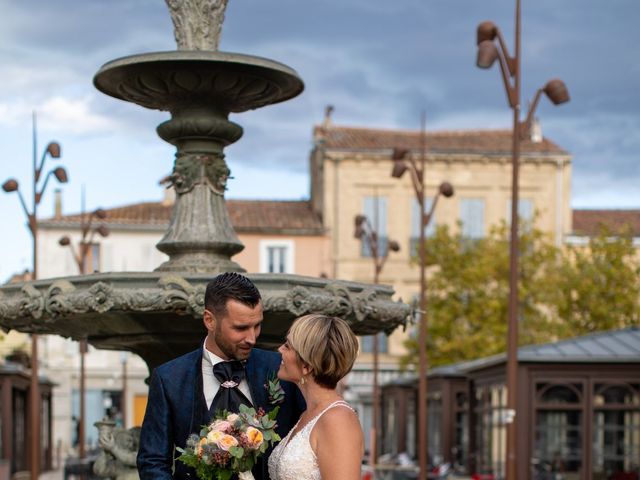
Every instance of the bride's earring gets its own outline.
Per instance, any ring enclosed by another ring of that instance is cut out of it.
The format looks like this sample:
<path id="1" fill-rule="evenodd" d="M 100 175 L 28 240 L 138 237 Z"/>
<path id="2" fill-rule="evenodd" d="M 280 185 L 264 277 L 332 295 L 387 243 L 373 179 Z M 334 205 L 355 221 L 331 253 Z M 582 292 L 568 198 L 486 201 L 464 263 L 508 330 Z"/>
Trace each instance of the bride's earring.
<path id="1" fill-rule="evenodd" d="M 300 386 L 303 386 L 305 384 L 306 380 L 305 376 L 303 375 L 298 382 L 299 387 Z"/>

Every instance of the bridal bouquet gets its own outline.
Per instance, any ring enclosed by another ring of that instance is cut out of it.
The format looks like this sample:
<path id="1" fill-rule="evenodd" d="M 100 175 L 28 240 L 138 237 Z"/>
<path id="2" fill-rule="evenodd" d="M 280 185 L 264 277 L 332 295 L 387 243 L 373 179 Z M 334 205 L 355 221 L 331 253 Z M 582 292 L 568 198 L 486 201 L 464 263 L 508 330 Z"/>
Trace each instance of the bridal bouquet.
<path id="1" fill-rule="evenodd" d="M 181 454 L 178 460 L 195 469 L 199 480 L 229 480 L 233 474 L 238 474 L 240 480 L 254 480 L 251 470 L 258 458 L 272 445 L 279 441 L 280 437 L 275 431 L 276 423 L 275 419 L 280 407 L 275 408 L 267 414 L 261 409 L 257 410 L 241 404 L 239 413 L 218 412 L 211 423 L 203 427 L 199 434 L 191 434 L 186 443 L 186 448 L 176 448 Z"/>

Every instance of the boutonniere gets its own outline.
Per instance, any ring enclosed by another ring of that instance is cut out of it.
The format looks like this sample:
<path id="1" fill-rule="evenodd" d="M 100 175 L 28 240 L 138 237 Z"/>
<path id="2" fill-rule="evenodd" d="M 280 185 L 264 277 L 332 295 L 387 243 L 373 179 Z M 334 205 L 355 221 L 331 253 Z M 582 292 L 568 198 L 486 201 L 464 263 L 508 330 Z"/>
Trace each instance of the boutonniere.
<path id="1" fill-rule="evenodd" d="M 267 382 L 264 386 L 268 393 L 268 400 L 270 404 L 275 405 L 280 404 L 284 402 L 285 393 L 276 374 L 273 374 L 273 376 L 267 379 Z"/>

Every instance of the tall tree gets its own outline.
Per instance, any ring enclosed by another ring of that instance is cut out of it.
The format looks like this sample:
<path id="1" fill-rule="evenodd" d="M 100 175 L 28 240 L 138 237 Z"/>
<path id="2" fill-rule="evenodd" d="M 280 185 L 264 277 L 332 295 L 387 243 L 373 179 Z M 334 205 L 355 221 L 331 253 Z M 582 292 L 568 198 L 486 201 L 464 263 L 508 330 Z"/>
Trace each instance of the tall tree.
<path id="1" fill-rule="evenodd" d="M 588 332 L 639 324 L 639 262 L 629 235 L 611 236 L 607 231 L 590 240 L 589 246 L 561 250 L 555 246 L 548 235 L 525 223 L 520 229 L 519 338 L 520 345 L 547 342 Z M 427 239 L 425 244 L 429 273 L 427 283 L 427 311 L 429 326 L 428 350 L 431 365 L 435 366 L 497 354 L 506 351 L 509 257 L 508 250 L 508 226 L 504 222 L 492 228 L 487 236 L 481 239 L 471 240 L 451 231 L 445 226 L 439 227 L 434 236 Z M 412 335 L 406 342 L 407 353 L 401 362 L 406 366 L 414 364 L 417 358 L 417 339 Z"/>
<path id="2" fill-rule="evenodd" d="M 574 246 L 569 248 L 567 253 L 570 261 L 565 262 L 561 282 L 562 301 L 558 305 L 558 314 L 563 320 L 564 330 L 560 333 L 564 336 L 573 336 L 603 330 L 621 328 L 632 325 L 640 325 L 640 305 L 638 299 L 640 288 L 640 264 L 631 234 L 627 231 L 615 235 L 609 230 L 602 228 L 598 235 L 589 240 L 588 246 Z"/>
<path id="3" fill-rule="evenodd" d="M 495 354 L 504 351 L 506 346 L 509 257 L 509 228 L 504 222 L 490 229 L 486 237 L 474 240 L 468 239 L 444 226 L 438 228 L 434 236 L 427 239 L 425 243 L 427 263 L 429 267 L 427 286 L 427 312 L 429 324 L 429 337 L 428 352 L 433 366 Z M 560 252 L 546 235 L 539 230 L 523 225 L 520 241 L 521 252 L 520 261 L 521 272 L 520 289 L 521 340 L 527 343 L 546 340 L 548 336 L 548 324 L 554 321 L 545 307 L 559 294 L 556 285 L 561 257 Z M 408 354 L 403 360 L 405 365 L 413 363 L 417 349 L 417 339 L 412 336 L 407 342 Z"/>

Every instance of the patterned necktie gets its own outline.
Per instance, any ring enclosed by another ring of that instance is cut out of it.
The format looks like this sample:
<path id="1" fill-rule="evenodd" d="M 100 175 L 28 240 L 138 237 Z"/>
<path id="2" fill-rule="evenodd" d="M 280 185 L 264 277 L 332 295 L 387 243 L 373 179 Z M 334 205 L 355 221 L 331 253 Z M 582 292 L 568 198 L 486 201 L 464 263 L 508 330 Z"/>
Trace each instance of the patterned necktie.
<path id="1" fill-rule="evenodd" d="M 245 377 L 245 370 L 242 362 L 236 360 L 232 361 L 227 361 L 216 363 L 213 367 L 213 374 L 220 383 L 220 387 L 214 398 L 209 411 L 212 414 L 219 410 L 226 410 L 229 412 L 238 413 L 240 404 L 251 406 L 250 400 L 240 391 L 239 386 L 241 382 Z"/>

